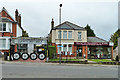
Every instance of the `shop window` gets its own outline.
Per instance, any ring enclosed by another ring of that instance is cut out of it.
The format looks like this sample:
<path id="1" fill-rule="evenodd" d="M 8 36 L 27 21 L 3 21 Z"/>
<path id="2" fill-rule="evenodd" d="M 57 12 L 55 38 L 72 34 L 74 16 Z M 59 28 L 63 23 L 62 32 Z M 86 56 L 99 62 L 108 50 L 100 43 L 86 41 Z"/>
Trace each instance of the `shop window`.
<path id="1" fill-rule="evenodd" d="M 58 54 L 60 54 L 62 49 L 61 47 L 58 47 Z M 57 45 L 60 46 L 62 45 Z"/>
<path id="2" fill-rule="evenodd" d="M 93 46 L 95 47 L 92 46 L 90 47 L 89 45 L 88 54 L 88 58 L 102 59 L 106 59 L 111 58 L 111 48 L 102 46 L 100 47 L 95 46 L 97 47 Z"/>
<path id="3" fill-rule="evenodd" d="M 63 45 L 63 51 L 67 52 L 67 45 L 65 45 L 67 44 Z"/>
<path id="4" fill-rule="evenodd" d="M 72 52 L 72 44 L 69 44 L 68 46 L 68 50 L 71 54 Z"/>

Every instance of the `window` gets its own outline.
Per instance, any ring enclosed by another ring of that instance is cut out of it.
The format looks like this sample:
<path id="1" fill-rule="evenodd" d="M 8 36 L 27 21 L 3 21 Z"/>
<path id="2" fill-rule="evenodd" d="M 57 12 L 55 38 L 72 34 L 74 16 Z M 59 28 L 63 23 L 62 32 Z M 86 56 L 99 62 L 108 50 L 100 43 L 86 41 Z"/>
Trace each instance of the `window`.
<path id="1" fill-rule="evenodd" d="M 6 23 L 0 23 L 0 31 L 6 31 Z"/>
<path id="2" fill-rule="evenodd" d="M 68 50 L 71 54 L 72 52 L 72 44 L 69 44 L 68 46 Z"/>
<path id="3" fill-rule="evenodd" d="M 0 31 L 2 31 L 2 24 L 0 22 Z"/>
<path id="4" fill-rule="evenodd" d="M 58 47 L 58 54 L 60 54 L 62 49 L 61 47 Z M 62 45 L 57 45 L 60 46 Z"/>
<path id="5" fill-rule="evenodd" d="M 6 39 L 0 39 L 0 48 L 6 48 Z"/>
<path id="6" fill-rule="evenodd" d="M 63 39 L 67 39 L 67 31 L 63 31 Z"/>
<path id="7" fill-rule="evenodd" d="M 71 39 L 72 37 L 72 31 L 69 31 L 68 34 L 68 38 Z"/>
<path id="8" fill-rule="evenodd" d="M 67 49 L 67 45 L 65 45 L 67 44 L 63 45 L 63 51 L 65 51 L 66 53 Z"/>
<path id="9" fill-rule="evenodd" d="M 58 37 L 60 40 L 62 33 L 61 35 L 61 31 L 58 31 Z"/>
<path id="10" fill-rule="evenodd" d="M 78 40 L 81 40 L 81 32 L 78 32 Z"/>

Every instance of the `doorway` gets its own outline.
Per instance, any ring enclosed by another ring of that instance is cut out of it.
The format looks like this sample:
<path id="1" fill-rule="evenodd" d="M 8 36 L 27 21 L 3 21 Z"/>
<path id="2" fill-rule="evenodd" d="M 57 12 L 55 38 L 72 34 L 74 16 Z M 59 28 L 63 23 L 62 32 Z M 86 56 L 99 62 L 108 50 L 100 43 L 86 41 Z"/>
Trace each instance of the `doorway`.
<path id="1" fill-rule="evenodd" d="M 82 46 L 78 46 L 77 49 L 77 57 L 82 57 Z"/>

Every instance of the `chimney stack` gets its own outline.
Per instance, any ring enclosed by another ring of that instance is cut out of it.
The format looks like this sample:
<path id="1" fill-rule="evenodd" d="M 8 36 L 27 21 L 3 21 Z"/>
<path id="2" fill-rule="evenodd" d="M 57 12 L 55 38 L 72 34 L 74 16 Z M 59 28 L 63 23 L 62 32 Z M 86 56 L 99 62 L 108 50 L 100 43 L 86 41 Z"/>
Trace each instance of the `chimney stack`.
<path id="1" fill-rule="evenodd" d="M 19 14 L 18 9 L 16 9 L 15 14 L 15 18 L 19 26 L 21 27 L 21 14 Z"/>
<path id="2" fill-rule="evenodd" d="M 21 28 L 21 14 L 19 14 L 18 18 L 19 16 L 18 20 L 18 24 Z"/>
<path id="3" fill-rule="evenodd" d="M 15 15 L 15 19 L 18 23 L 18 14 L 19 14 L 17 9 L 16 8 Z"/>
<path id="4" fill-rule="evenodd" d="M 51 25 L 51 29 L 54 29 L 54 22 L 52 17 Z"/>

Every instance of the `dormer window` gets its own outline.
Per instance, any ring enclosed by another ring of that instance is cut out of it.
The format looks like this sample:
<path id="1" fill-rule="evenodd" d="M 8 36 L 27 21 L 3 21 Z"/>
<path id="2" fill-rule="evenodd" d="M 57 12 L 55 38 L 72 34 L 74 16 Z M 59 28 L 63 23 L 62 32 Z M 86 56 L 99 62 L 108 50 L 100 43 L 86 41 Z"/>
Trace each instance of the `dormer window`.
<path id="1" fill-rule="evenodd" d="M 6 31 L 6 23 L 0 23 L 0 31 Z"/>

